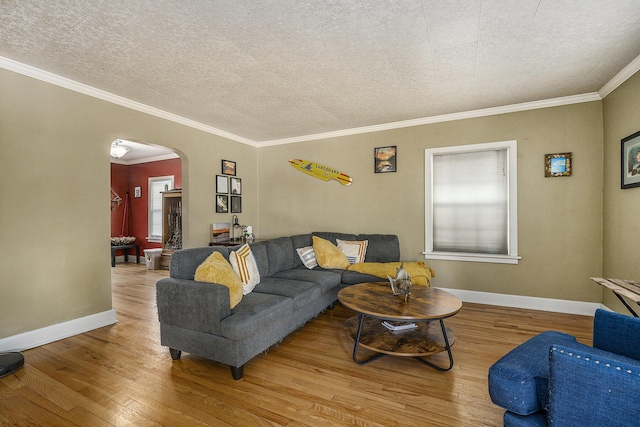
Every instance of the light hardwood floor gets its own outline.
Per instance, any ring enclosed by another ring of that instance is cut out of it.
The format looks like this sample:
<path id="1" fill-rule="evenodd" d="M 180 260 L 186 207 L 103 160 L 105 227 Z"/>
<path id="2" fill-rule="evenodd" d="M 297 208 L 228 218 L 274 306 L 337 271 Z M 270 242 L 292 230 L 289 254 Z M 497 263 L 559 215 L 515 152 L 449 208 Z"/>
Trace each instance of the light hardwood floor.
<path id="1" fill-rule="evenodd" d="M 455 365 L 450 372 L 439 372 L 411 359 L 386 357 L 365 366 L 358 366 L 351 360 L 352 342 L 343 332 L 343 322 L 353 314 L 338 303 L 333 311 L 327 310 L 266 353 L 255 358 L 246 365 L 243 379 L 234 382 L 227 367 L 184 352 L 180 361 L 172 361 L 167 348 L 161 347 L 155 302 L 155 282 L 168 274 L 165 270 L 148 271 L 144 265 L 116 264 L 112 270 L 113 304 L 119 320 L 116 324 L 26 351 L 24 368 L 0 380 L 0 425 L 49 426 L 341 426 L 501 426 L 503 411 L 491 403 L 487 390 L 487 371 L 490 365 L 516 345 L 544 330 L 555 329 L 576 335 L 581 342 L 591 344 L 592 318 L 588 317 L 465 303 L 459 314 L 445 321 L 458 337 L 453 349 Z M 432 358 L 444 362 L 443 353 Z"/>

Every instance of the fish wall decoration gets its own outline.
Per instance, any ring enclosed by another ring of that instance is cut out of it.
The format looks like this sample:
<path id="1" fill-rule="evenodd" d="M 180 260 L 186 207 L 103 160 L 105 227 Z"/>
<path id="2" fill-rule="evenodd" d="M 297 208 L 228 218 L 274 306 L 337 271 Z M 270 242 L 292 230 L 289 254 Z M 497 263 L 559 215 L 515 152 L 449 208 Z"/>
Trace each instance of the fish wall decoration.
<path id="1" fill-rule="evenodd" d="M 311 161 L 300 159 L 292 159 L 288 162 L 295 168 L 304 173 L 324 181 L 335 180 L 341 184 L 347 186 L 352 184 L 352 177 L 329 166 Z"/>

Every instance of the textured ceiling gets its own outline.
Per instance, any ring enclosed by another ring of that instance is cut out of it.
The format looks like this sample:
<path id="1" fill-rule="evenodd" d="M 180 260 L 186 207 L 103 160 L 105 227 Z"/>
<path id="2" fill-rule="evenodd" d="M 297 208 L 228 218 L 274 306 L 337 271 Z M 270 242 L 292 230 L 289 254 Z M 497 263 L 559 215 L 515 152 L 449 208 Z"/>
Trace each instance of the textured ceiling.
<path id="1" fill-rule="evenodd" d="M 96 0 L 0 0 L 0 56 L 4 57 L 185 118 L 258 143 L 473 110 L 596 92 L 640 54 L 640 0 L 437 0 L 282 0 L 262 1 L 146 0 L 124 1 Z"/>

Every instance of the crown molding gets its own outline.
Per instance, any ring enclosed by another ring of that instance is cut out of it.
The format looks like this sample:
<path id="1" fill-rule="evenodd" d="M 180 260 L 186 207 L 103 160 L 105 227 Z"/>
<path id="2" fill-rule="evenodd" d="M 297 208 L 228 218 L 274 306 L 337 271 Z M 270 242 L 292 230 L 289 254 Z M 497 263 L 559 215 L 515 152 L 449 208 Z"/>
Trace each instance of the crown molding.
<path id="1" fill-rule="evenodd" d="M 598 91 L 598 93 L 602 99 L 603 99 L 636 73 L 636 72 L 640 71 L 640 56 L 638 56 L 630 63 L 625 67 L 615 76 L 606 84 Z"/>
<path id="2" fill-rule="evenodd" d="M 66 78 L 4 57 L 0 56 L 0 68 L 40 80 L 61 87 L 99 99 L 144 113 L 180 124 L 241 143 L 257 147 L 254 141 L 239 136 L 168 112 L 122 97 L 113 94 Z"/>
<path id="3" fill-rule="evenodd" d="M 260 142 L 257 144 L 261 147 L 280 145 L 314 140 L 334 138 L 338 137 L 410 127 L 431 124 L 490 116 L 566 105 L 603 100 L 597 92 L 583 94 L 516 104 L 442 115 L 389 123 L 316 134 L 282 139 Z"/>
<path id="4" fill-rule="evenodd" d="M 31 66 L 0 56 L 0 68 L 11 71 L 109 102 L 193 128 L 254 147 L 258 148 L 368 133 L 452 121 L 484 117 L 503 114 L 602 100 L 614 90 L 640 70 L 640 56 L 637 57 L 597 92 L 576 95 L 469 111 L 361 127 L 273 140 L 261 141 L 255 141 L 152 107 L 89 86 Z"/>

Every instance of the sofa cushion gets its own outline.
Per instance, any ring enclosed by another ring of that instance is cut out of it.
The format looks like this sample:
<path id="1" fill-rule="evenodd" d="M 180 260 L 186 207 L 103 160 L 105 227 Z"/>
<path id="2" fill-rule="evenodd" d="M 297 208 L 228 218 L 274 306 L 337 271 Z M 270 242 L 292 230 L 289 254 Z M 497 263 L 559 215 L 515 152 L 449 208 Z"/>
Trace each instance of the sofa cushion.
<path id="1" fill-rule="evenodd" d="M 635 359 L 640 361 L 640 318 L 633 317 L 610 311 L 597 309 L 594 318 L 593 346 L 597 348 Z"/>
<path id="2" fill-rule="evenodd" d="M 293 311 L 293 299 L 273 294 L 260 293 L 256 290 L 242 298 L 242 301 L 232 310 L 232 314 L 221 321 L 221 331 L 223 336 L 233 340 L 240 340 L 257 333 L 268 333 L 268 325 L 274 322 L 279 321 L 291 315 Z"/>
<path id="3" fill-rule="evenodd" d="M 317 262 L 320 267 L 328 269 L 342 269 L 347 268 L 350 264 L 345 254 L 332 243 L 325 239 L 313 235 L 313 247 Z"/>
<path id="4" fill-rule="evenodd" d="M 268 275 L 271 276 L 280 271 L 286 270 L 294 267 L 294 257 L 298 257 L 294 251 L 292 242 L 289 237 L 281 237 L 279 238 L 271 239 L 266 241 L 269 264 L 269 271 Z"/>
<path id="5" fill-rule="evenodd" d="M 360 239 L 356 239 L 356 235 L 352 234 L 333 232 L 313 232 L 311 235 L 316 236 L 329 241 L 335 245 L 337 245 L 337 239 L 346 240 L 362 240 Z"/>
<path id="6" fill-rule="evenodd" d="M 261 277 L 267 277 L 269 274 L 269 261 L 267 251 L 267 241 L 261 241 L 259 242 L 253 242 L 249 244 L 251 248 L 253 254 Z"/>
<path id="7" fill-rule="evenodd" d="M 245 244 L 235 251 L 231 251 L 229 255 L 229 262 L 238 274 L 243 284 L 243 295 L 250 293 L 260 281 L 260 276 L 255 258 L 248 244 Z"/>
<path id="8" fill-rule="evenodd" d="M 309 270 L 303 267 L 291 269 L 277 273 L 274 277 L 278 278 L 311 282 L 315 283 L 320 289 L 323 294 L 330 290 L 340 286 L 341 282 L 341 274 L 342 270 L 325 270 L 317 269 Z"/>
<path id="9" fill-rule="evenodd" d="M 240 302 L 243 296 L 243 288 L 242 281 L 229 262 L 225 259 L 221 253 L 216 251 L 214 252 L 197 267 L 194 277 L 194 280 L 201 282 L 216 283 L 224 286 L 229 289 L 230 305 L 232 309 Z"/>
<path id="10" fill-rule="evenodd" d="M 303 247 L 312 246 L 312 234 L 303 234 L 301 235 L 295 235 L 290 237 L 294 249 L 303 248 Z M 299 257 L 294 257 L 294 267 L 299 267 L 297 266 L 303 265 Z"/>
<path id="11" fill-rule="evenodd" d="M 299 258 L 304 266 L 309 269 L 312 269 L 318 265 L 313 248 L 313 246 L 305 246 L 307 247 L 297 248 L 296 251 L 298 254 Z"/>
<path id="12" fill-rule="evenodd" d="M 519 415 L 511 412 L 506 411 L 504 415 L 503 422 L 503 427 L 548 427 L 547 419 L 547 415 L 546 411 L 540 411 L 530 415 L 526 416 Z"/>
<path id="13" fill-rule="evenodd" d="M 363 273 L 356 271 L 346 270 L 342 272 L 341 278 L 341 282 L 344 284 L 350 285 L 371 282 L 383 282 L 383 281 L 388 283 L 388 279 L 384 279 L 370 274 Z"/>
<path id="14" fill-rule="evenodd" d="M 400 261 L 400 253 L 399 240 L 396 235 L 386 234 L 359 234 L 355 240 L 365 240 L 369 241 L 365 258 L 365 262 L 395 262 Z"/>
<path id="15" fill-rule="evenodd" d="M 548 415 L 549 425 L 558 426 L 600 427 L 605 426 L 638 426 L 640 418 L 640 406 L 636 400 L 640 392 L 640 382 L 638 378 L 640 371 L 640 364 L 637 360 L 581 344 L 570 344 L 566 346 L 553 345 L 550 354 L 549 400 Z"/>
<path id="16" fill-rule="evenodd" d="M 348 241 L 337 239 L 337 246 L 346 256 L 350 264 L 359 263 L 364 262 L 368 244 L 368 240 L 356 241 Z"/>
<path id="17" fill-rule="evenodd" d="M 292 299 L 294 304 L 294 310 L 304 306 L 315 299 L 321 296 L 321 288 L 315 283 L 297 280 L 293 280 L 276 277 L 269 277 L 263 279 L 259 286 L 255 291 L 268 294 L 284 296 Z"/>
<path id="18" fill-rule="evenodd" d="M 215 251 L 220 252 L 223 256 L 223 257 L 228 259 L 229 251 L 228 247 L 218 246 L 213 246 L 211 247 L 202 247 L 179 250 L 174 252 L 171 257 L 170 268 L 169 274 L 171 278 L 190 280 L 194 280 L 194 275 L 196 270 L 199 265 Z"/>
<path id="19" fill-rule="evenodd" d="M 552 345 L 556 344 L 565 345 L 576 342 L 576 338 L 568 334 L 552 331 L 546 331 L 530 339 L 509 352 L 490 367 L 488 377 L 489 393 L 492 400 L 495 404 L 519 415 L 528 415 L 545 408 L 548 396 L 549 360 L 549 351 Z"/>

